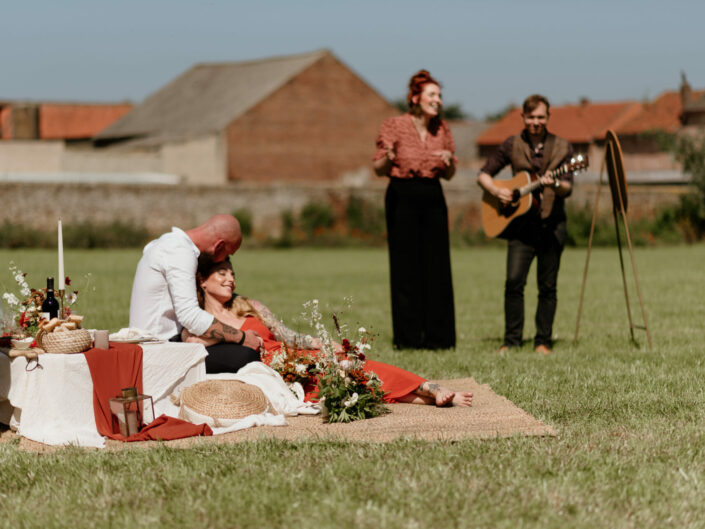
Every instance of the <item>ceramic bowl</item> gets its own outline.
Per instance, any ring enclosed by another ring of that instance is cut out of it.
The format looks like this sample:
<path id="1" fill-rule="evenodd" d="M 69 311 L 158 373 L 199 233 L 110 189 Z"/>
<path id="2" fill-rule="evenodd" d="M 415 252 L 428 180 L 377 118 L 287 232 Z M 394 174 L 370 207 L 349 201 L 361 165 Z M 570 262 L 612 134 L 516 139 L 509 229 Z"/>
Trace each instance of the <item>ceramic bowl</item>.
<path id="1" fill-rule="evenodd" d="M 23 350 L 29 349 L 31 345 L 34 340 L 31 336 L 26 338 L 13 338 L 11 341 L 13 348 Z"/>

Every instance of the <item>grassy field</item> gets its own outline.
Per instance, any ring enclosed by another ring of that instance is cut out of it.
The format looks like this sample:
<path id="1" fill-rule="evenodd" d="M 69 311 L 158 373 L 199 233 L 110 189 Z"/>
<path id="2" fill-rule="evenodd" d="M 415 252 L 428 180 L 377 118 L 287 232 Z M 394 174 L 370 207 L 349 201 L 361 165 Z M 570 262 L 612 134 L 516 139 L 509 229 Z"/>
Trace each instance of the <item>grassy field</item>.
<path id="1" fill-rule="evenodd" d="M 178 450 L 163 447 L 153 450 L 132 449 L 118 454 L 66 448 L 48 456 L 23 453 L 13 443 L 0 444 L 0 527 L 102 526 L 387 528 L 520 527 L 705 527 L 705 391 L 703 386 L 705 246 L 637 249 L 635 257 L 654 346 L 648 349 L 644 331 L 637 331 L 638 346 L 630 342 L 617 249 L 593 250 L 578 345 L 572 345 L 586 252 L 582 250 L 566 250 L 560 272 L 555 354 L 544 358 L 533 353 L 530 341 L 520 351 L 501 357 L 492 353 L 500 344 L 503 325 L 502 298 L 505 253 L 500 247 L 452 251 L 459 347 L 449 352 L 395 351 L 391 348 L 387 259 L 385 250 L 243 250 L 234 258 L 239 292 L 262 300 L 284 319 L 305 330 L 300 314 L 302 302 L 315 297 L 332 310 L 342 309 L 344 296 L 354 297 L 353 309 L 343 316 L 348 323 L 365 325 L 377 334 L 373 356 L 432 378 L 475 377 L 558 431 L 556 438 L 515 438 L 480 441 L 433 443 L 404 440 L 382 445 L 321 442 L 262 442 Z M 66 268 L 81 296 L 75 310 L 87 315 L 87 326 L 117 329 L 127 324 L 130 287 L 139 251 L 67 251 Z M 55 253 L 45 251 L 0 251 L 0 268 L 13 259 L 37 286 L 55 269 Z M 536 292 L 534 271 L 527 289 L 526 339 L 532 338 Z M 634 320 L 641 324 L 641 313 L 632 280 L 629 287 Z M 8 288 L 12 279 L 0 269 L 0 278 Z M 628 278 L 633 276 L 627 254 Z"/>

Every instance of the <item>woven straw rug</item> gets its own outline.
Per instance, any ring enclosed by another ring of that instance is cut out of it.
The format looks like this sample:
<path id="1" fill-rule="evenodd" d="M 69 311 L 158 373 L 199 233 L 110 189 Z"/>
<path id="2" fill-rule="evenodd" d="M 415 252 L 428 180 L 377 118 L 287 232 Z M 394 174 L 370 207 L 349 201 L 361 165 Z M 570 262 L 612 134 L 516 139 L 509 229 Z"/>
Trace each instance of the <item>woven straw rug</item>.
<path id="1" fill-rule="evenodd" d="M 213 437 L 183 439 L 166 442 L 169 446 L 186 448 L 202 443 L 230 443 L 272 438 L 290 440 L 338 440 L 352 442 L 387 442 L 401 438 L 427 440 L 458 440 L 476 438 L 484 439 L 517 435 L 538 436 L 556 436 L 553 428 L 539 421 L 507 399 L 494 393 L 489 386 L 478 384 L 473 378 L 442 380 L 438 382 L 454 390 L 472 391 L 474 395 L 473 405 L 468 408 L 453 407 L 449 408 L 408 404 L 390 404 L 391 413 L 372 419 L 344 424 L 324 424 L 320 416 L 287 417 L 288 427 L 258 427 Z M 109 450 L 119 450 L 128 445 L 132 447 L 146 447 L 155 446 L 157 442 L 122 443 L 108 440 L 105 447 Z M 53 451 L 57 447 L 50 447 L 23 438 L 20 442 L 20 448 L 33 451 Z"/>

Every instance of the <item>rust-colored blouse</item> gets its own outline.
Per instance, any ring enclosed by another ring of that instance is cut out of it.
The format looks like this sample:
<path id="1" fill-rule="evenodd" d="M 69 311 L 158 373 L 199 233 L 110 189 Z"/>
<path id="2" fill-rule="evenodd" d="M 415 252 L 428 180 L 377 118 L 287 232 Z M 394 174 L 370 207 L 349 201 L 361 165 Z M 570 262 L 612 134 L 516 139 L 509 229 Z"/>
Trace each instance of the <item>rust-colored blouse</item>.
<path id="1" fill-rule="evenodd" d="M 455 146 L 452 134 L 445 121 L 441 121 L 440 125 L 434 134 L 429 131 L 423 143 L 409 113 L 400 116 L 389 118 L 382 123 L 376 143 L 378 149 L 372 159 L 377 160 L 385 156 L 388 150 L 393 150 L 396 156 L 387 176 L 401 178 L 421 177 L 426 178 L 438 178 L 445 174 L 447 167 L 439 156 L 432 153 L 441 150 L 455 151 Z M 454 163 L 457 164 L 457 159 L 454 155 Z"/>

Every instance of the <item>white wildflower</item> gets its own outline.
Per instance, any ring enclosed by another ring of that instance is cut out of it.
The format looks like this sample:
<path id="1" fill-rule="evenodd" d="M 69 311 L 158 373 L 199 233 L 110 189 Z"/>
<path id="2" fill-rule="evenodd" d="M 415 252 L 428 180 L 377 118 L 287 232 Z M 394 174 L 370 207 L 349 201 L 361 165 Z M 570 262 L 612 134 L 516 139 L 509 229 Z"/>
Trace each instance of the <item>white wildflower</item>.
<path id="1" fill-rule="evenodd" d="M 353 366 L 353 365 L 352 361 L 348 359 L 343 359 L 345 360 L 340 361 L 340 366 L 343 371 L 347 372 L 351 370 Z"/>
<path id="2" fill-rule="evenodd" d="M 5 299 L 8 304 L 13 307 L 19 307 L 20 303 L 19 299 L 13 294 L 11 293 L 4 293 L 3 295 L 3 299 Z"/>
<path id="3" fill-rule="evenodd" d="M 368 331 L 363 327 L 361 327 L 358 329 L 358 333 L 363 334 L 364 334 Z"/>
<path id="4" fill-rule="evenodd" d="M 307 366 L 303 364 L 296 364 L 295 366 L 295 370 L 298 375 L 304 375 L 307 371 Z"/>
<path id="5" fill-rule="evenodd" d="M 354 406 L 358 401 L 359 397 L 357 392 L 355 392 L 349 399 L 345 400 L 343 404 L 344 404 L 345 408 L 347 408 L 351 406 Z"/>

